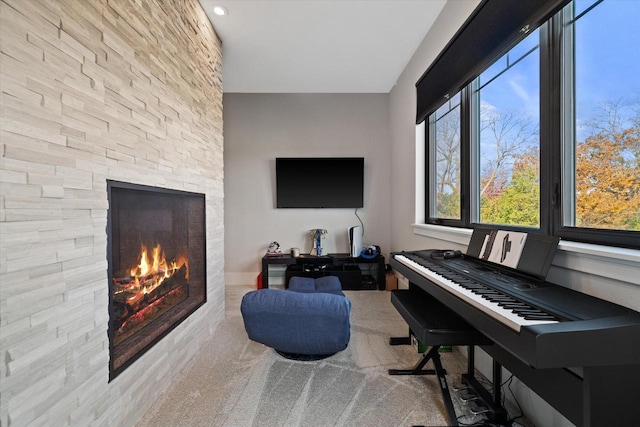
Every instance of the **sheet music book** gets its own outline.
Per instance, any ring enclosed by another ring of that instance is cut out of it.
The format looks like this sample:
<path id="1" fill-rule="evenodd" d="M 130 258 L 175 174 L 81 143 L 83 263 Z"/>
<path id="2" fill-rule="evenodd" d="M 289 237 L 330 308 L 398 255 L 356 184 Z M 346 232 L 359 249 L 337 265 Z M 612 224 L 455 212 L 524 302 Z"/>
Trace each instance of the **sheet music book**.
<path id="1" fill-rule="evenodd" d="M 558 237 L 521 232 L 479 228 L 475 228 L 465 255 L 499 265 L 517 270 L 537 277 L 541 279 L 545 279 L 549 269 L 559 241 Z"/>

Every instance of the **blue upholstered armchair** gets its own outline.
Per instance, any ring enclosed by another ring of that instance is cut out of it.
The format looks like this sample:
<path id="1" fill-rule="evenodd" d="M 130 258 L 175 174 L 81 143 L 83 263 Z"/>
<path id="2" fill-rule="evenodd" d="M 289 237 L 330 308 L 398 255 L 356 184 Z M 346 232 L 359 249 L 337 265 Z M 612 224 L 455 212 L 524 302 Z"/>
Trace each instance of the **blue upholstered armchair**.
<path id="1" fill-rule="evenodd" d="M 265 289 L 248 292 L 242 299 L 241 310 L 246 330 L 250 339 L 273 348 L 285 357 L 301 360 L 317 359 L 329 356 L 345 349 L 350 341 L 350 320 L 351 302 L 342 292 L 338 277 L 326 276 L 317 279 L 298 277 L 291 278 L 288 290 Z"/>

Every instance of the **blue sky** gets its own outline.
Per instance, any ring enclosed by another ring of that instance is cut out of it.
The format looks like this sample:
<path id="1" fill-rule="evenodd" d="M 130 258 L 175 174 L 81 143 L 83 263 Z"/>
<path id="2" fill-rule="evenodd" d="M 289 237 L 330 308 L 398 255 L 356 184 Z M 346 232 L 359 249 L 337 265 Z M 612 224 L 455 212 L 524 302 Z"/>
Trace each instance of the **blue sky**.
<path id="1" fill-rule="evenodd" d="M 577 136 L 579 141 L 583 140 L 589 133 L 584 124 L 593 117 L 605 101 L 617 101 L 640 104 L 640 0 L 605 0 L 578 20 L 576 27 L 576 88 Z M 496 109 L 502 112 L 509 111 L 520 111 L 537 122 L 539 115 L 539 62 L 536 53 L 527 57 L 482 90 L 482 103 L 490 111 Z M 511 61 L 522 56 L 539 42 L 538 31 L 529 36 L 509 53 Z M 482 75 L 484 83 L 506 67 L 506 58 L 502 58 Z M 580 13 L 597 1 L 594 0 L 576 0 L 576 14 Z M 623 110 L 624 114 L 630 110 Z"/>
<path id="2" fill-rule="evenodd" d="M 640 0 L 606 0 L 578 20 L 576 28 L 576 39 L 578 43 L 576 54 L 576 86 L 578 90 L 577 108 L 578 122 L 578 140 L 587 133 L 587 129 L 580 128 L 583 121 L 590 119 L 602 103 L 613 100 L 625 103 L 640 102 Z M 577 0 L 576 7 L 578 13 L 593 3 L 593 0 Z"/>

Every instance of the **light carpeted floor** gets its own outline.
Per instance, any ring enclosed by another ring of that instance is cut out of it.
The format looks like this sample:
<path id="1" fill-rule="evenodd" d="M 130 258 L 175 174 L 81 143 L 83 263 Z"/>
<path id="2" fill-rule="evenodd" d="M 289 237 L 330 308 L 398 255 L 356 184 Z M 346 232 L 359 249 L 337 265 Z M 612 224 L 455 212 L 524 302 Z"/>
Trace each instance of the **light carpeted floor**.
<path id="1" fill-rule="evenodd" d="M 389 337 L 406 335 L 409 328 L 390 302 L 390 293 L 383 291 L 345 291 L 346 296 L 352 301 L 351 340 L 346 350 L 321 361 L 301 362 L 284 359 L 272 349 L 248 340 L 239 308 L 242 296 L 253 288 L 246 286 L 233 286 L 226 289 L 226 318 L 200 352 L 178 376 L 139 423 L 137 427 L 178 426 L 323 426 L 410 426 L 414 425 L 437 426 L 446 425 L 440 391 L 434 376 L 392 377 L 387 374 L 388 368 L 410 368 L 421 358 L 411 346 L 388 346 Z M 442 353 L 442 361 L 447 373 L 449 385 L 459 382 L 460 374 L 466 370 L 466 359 L 461 353 Z M 454 401 L 458 416 L 467 413 L 454 393 Z M 460 421 L 468 423 L 480 420 L 465 416 Z"/>

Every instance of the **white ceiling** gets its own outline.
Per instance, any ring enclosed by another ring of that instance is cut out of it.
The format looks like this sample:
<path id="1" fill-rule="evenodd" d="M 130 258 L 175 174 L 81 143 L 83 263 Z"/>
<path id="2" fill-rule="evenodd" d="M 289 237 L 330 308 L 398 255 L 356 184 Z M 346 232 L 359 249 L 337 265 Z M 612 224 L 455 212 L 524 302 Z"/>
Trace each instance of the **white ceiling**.
<path id="1" fill-rule="evenodd" d="M 447 0 L 199 0 L 223 44 L 223 92 L 262 93 L 389 93 L 414 52 L 423 39 Z M 214 5 L 221 5 L 228 10 L 227 16 L 217 16 L 212 12 Z"/>

